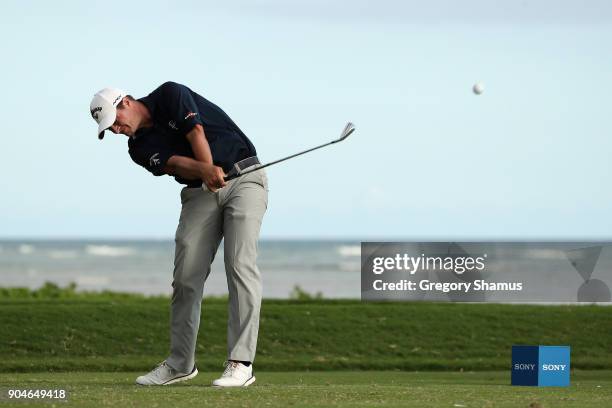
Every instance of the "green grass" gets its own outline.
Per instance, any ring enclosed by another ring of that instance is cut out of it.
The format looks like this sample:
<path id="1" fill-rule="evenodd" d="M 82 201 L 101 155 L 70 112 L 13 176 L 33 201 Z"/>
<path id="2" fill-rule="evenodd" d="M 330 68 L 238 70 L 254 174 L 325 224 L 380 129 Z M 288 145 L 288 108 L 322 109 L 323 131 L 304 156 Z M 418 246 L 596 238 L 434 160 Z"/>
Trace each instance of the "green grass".
<path id="1" fill-rule="evenodd" d="M 510 363 L 511 345 L 516 344 L 570 345 L 572 349 L 572 367 L 585 370 L 612 369 L 612 312 L 608 307 L 588 306 L 550 306 L 430 303 L 368 303 L 328 300 L 294 301 L 269 300 L 263 302 L 256 369 L 268 371 L 333 370 L 441 370 L 445 371 L 474 370 L 508 370 Z M 167 357 L 169 348 L 169 298 L 81 296 L 76 298 L 0 299 L 0 372 L 55 371 L 146 371 Z M 205 300 L 197 348 L 198 368 L 216 372 L 226 357 L 226 328 L 227 304 L 222 299 Z"/>
<path id="2" fill-rule="evenodd" d="M 9 290 L 0 293 L 0 390 L 65 388 L 69 393 L 69 403 L 57 402 L 47 406 L 118 407 L 214 406 L 219 407 L 311 407 L 332 405 L 342 407 L 400 406 L 405 407 L 612 407 L 612 330 L 612 315 L 608 307 L 411 303 L 369 303 L 318 299 L 299 301 L 268 300 L 263 303 L 256 369 L 257 383 L 246 389 L 213 389 L 208 384 L 221 373 L 225 352 L 227 304 L 222 298 L 205 300 L 197 350 L 197 360 L 201 373 L 194 381 L 166 387 L 139 387 L 134 384 L 135 377 L 151 369 L 168 355 L 169 299 L 115 294 L 81 294 L 73 289 L 48 286 L 36 292 Z M 560 344 L 572 346 L 572 384 L 566 388 L 513 387 L 509 385 L 510 350 L 513 344 Z M 7 401 L 0 394 L 0 407 L 34 405 Z"/>
<path id="3" fill-rule="evenodd" d="M 573 371 L 571 387 L 510 387 L 508 372 L 477 372 L 447 373 L 384 371 L 355 371 L 351 372 L 256 372 L 257 381 L 252 387 L 241 389 L 217 389 L 210 387 L 210 383 L 220 372 L 202 373 L 192 381 L 165 387 L 143 387 L 132 384 L 138 373 L 127 372 L 109 373 L 56 373 L 0 374 L 0 380 L 5 394 L 8 388 L 32 389 L 64 388 L 69 392 L 68 403 L 56 402 L 56 407 L 184 407 L 310 407 L 325 406 L 346 407 L 513 407 L 535 408 L 558 407 L 607 407 L 612 405 L 612 371 Z M 10 402 L 0 399 L 0 407 L 24 407 L 24 402 Z"/>

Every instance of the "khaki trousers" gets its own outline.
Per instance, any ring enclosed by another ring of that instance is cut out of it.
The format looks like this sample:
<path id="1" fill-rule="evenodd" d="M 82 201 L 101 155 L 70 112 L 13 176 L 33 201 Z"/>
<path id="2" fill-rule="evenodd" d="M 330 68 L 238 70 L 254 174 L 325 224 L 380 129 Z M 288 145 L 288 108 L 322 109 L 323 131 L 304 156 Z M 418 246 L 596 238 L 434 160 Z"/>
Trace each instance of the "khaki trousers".
<path id="1" fill-rule="evenodd" d="M 175 239 L 176 245 L 173 280 L 173 293 L 171 305 L 171 349 L 167 363 L 173 368 L 181 372 L 191 372 L 195 363 L 195 350 L 199 325 L 204 284 L 210 272 L 212 262 L 223 237 L 224 239 L 224 259 L 229 295 L 227 340 L 228 360 L 254 361 L 258 334 L 262 289 L 261 276 L 256 264 L 259 232 L 268 201 L 268 182 L 264 169 L 232 180 L 223 188 L 214 193 L 202 188 L 184 188 L 181 192 L 182 209 Z"/>

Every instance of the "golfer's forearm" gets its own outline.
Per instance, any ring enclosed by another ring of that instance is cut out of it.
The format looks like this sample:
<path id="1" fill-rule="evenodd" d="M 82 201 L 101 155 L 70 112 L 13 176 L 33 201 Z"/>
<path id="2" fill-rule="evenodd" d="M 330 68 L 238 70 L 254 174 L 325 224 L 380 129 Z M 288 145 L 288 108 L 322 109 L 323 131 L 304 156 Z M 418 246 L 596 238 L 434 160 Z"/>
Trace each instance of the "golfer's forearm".
<path id="1" fill-rule="evenodd" d="M 190 143 L 193 152 L 195 157 L 198 161 L 211 164 L 213 163 L 212 156 L 208 142 L 205 136 L 204 130 L 202 126 L 198 124 L 188 133 L 187 133 L 186 137 Z"/>
<path id="2" fill-rule="evenodd" d="M 172 155 L 168 160 L 164 169 L 167 174 L 180 176 L 182 178 L 189 180 L 202 180 L 204 176 L 204 172 L 206 164 L 188 157 L 176 155 Z"/>

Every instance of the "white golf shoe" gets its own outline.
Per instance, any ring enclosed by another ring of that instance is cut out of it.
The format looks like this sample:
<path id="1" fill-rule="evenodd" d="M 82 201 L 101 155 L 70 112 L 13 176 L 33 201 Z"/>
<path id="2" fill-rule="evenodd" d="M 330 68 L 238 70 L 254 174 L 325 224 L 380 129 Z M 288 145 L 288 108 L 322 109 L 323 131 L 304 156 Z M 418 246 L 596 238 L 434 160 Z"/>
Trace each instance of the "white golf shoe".
<path id="1" fill-rule="evenodd" d="M 241 363 L 233 361 L 227 361 L 225 370 L 220 378 L 213 381 L 213 386 L 222 387 L 246 387 L 254 383 L 256 378 L 253 375 L 253 367 L 251 363 L 248 367 Z"/>
<path id="2" fill-rule="evenodd" d="M 154 369 L 146 375 L 140 376 L 136 379 L 136 383 L 140 385 L 168 385 L 194 378 L 199 373 L 194 364 L 193 370 L 189 373 L 182 373 L 177 371 L 168 365 L 165 360 Z"/>

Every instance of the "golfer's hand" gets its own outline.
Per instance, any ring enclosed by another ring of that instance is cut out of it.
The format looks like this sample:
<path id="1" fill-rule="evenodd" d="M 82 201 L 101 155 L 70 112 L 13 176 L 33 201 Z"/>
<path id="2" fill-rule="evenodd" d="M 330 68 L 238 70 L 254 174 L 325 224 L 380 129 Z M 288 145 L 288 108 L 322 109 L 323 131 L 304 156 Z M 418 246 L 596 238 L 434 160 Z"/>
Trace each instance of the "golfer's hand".
<path id="1" fill-rule="evenodd" d="M 204 184 L 211 192 L 216 192 L 220 188 L 224 187 L 226 184 L 225 179 L 224 181 L 225 174 L 222 168 L 212 165 L 208 164 L 204 164 L 203 175 L 202 179 Z"/>

